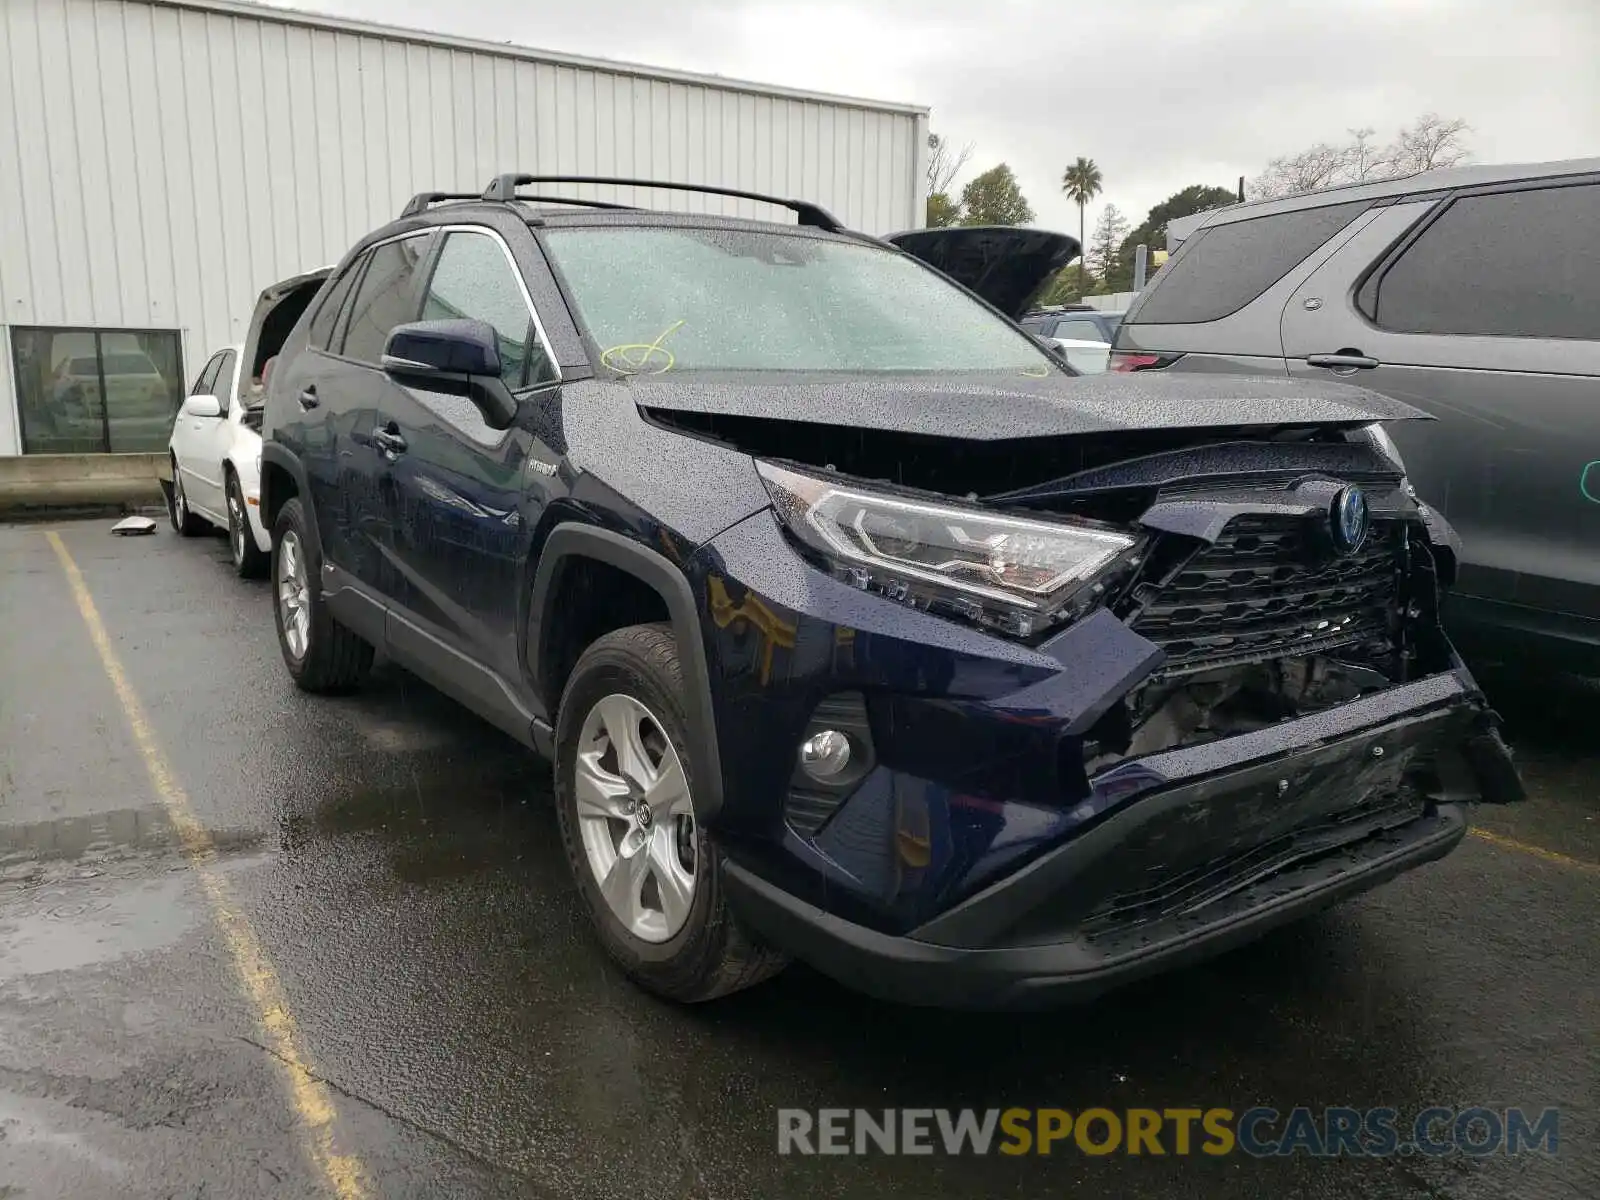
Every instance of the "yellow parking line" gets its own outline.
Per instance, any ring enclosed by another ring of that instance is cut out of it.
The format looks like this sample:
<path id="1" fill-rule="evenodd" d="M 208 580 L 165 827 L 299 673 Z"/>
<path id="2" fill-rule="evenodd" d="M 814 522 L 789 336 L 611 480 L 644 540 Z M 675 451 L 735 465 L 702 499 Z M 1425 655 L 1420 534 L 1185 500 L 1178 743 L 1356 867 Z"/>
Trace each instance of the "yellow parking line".
<path id="1" fill-rule="evenodd" d="M 1517 840 L 1485 829 L 1474 828 L 1469 831 L 1473 837 L 1500 848 L 1532 856 L 1553 864 L 1588 872 L 1600 872 L 1600 863 L 1588 861 Z"/>
<path id="2" fill-rule="evenodd" d="M 326 1085 L 311 1073 L 298 1046 L 297 1029 L 279 977 L 260 940 L 235 901 L 225 876 L 215 867 L 216 851 L 212 838 L 196 818 L 186 794 L 166 758 L 107 633 L 81 572 L 56 531 L 46 533 L 67 577 L 78 608 L 123 709 L 153 787 L 175 829 L 185 857 L 198 876 L 216 922 L 228 945 L 236 972 L 253 1007 L 268 1046 L 285 1069 L 294 1107 L 308 1131 L 310 1154 L 334 1195 L 343 1200 L 366 1200 L 365 1170 L 355 1156 L 337 1151 L 334 1141 L 335 1111 Z"/>

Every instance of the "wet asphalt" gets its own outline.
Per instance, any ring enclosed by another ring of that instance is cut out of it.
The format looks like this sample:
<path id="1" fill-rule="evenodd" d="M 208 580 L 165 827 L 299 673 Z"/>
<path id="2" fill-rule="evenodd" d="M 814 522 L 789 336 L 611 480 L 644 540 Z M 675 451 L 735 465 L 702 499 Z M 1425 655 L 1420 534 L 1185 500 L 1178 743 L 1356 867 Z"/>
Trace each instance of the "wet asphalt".
<path id="1" fill-rule="evenodd" d="M 315 1196 L 331 1190 L 258 1004 L 241 984 L 216 904 L 185 856 L 45 529 L 55 528 L 78 566 L 160 749 L 208 838 L 232 907 L 276 969 L 302 1058 L 332 1100 L 331 1133 L 373 1196 L 694 1197 L 1600 1197 L 1600 689 L 1562 680 L 1493 679 L 1533 795 L 1521 809 L 1479 811 L 1474 835 L 1451 858 L 1232 955 L 1074 1009 L 1019 1017 L 912 1010 L 866 1000 L 798 966 L 763 987 L 707 1007 L 680 1009 L 641 994 L 611 969 L 589 937 L 557 842 L 547 769 L 522 749 L 401 671 L 383 667 L 360 696 L 328 700 L 297 694 L 279 661 L 266 586 L 233 577 L 221 539 L 109 537 L 110 521 L 0 527 L 0 1198 Z M 1298 1106 L 1559 1106 L 1558 1155 L 1340 1160 L 1177 1157 L 795 1158 L 776 1154 L 777 1108 Z"/>

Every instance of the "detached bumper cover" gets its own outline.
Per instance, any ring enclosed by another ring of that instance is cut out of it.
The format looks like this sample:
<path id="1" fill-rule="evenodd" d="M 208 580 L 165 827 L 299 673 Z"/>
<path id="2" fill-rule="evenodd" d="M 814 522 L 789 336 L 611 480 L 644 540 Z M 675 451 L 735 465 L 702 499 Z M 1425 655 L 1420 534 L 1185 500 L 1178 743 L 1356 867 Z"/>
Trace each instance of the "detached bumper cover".
<path id="1" fill-rule="evenodd" d="M 1447 671 L 1320 714 L 1252 733 L 1122 764 L 1094 779 L 1095 798 L 1106 801 L 1105 818 L 964 901 L 901 936 L 850 922 L 791 894 L 735 860 L 728 863 L 728 884 L 743 917 L 775 943 L 857 988 L 900 1001 L 951 1006 L 1029 1007 L 1088 999 L 1130 980 L 1212 955 L 1448 853 L 1464 836 L 1467 822 L 1455 802 L 1496 788 L 1505 749 L 1482 732 L 1487 716 L 1468 676 Z M 1452 764 L 1448 783 L 1432 767 L 1443 759 Z"/>

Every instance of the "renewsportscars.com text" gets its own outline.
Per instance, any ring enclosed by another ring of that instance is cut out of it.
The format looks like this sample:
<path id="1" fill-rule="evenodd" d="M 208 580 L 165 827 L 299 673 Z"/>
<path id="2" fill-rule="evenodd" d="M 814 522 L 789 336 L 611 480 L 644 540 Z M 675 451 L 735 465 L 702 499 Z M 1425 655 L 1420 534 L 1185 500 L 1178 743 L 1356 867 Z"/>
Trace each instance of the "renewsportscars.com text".
<path id="1" fill-rule="evenodd" d="M 1148 1155 L 1367 1157 L 1558 1153 L 1559 1109 L 1540 1110 L 1433 1107 L 1405 1116 L 1391 1108 L 1298 1107 L 1283 1113 L 1273 1108 L 1091 1108 L 1080 1110 L 1016 1107 L 1005 1109 L 782 1109 L 778 1110 L 778 1152 L 787 1155 L 1050 1155 L 1054 1153 Z"/>

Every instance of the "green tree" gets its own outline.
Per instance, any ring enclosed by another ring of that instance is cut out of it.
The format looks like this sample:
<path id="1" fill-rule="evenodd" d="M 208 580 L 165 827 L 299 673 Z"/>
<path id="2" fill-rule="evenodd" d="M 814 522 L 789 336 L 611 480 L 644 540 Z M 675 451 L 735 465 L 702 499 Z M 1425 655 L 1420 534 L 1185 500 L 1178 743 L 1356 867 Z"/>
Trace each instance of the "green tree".
<path id="1" fill-rule="evenodd" d="M 1057 271 L 1038 297 L 1037 303 L 1043 305 L 1055 305 L 1075 303 L 1101 290 L 1100 282 L 1092 273 L 1085 278 L 1077 265 L 1070 264 Z"/>
<path id="2" fill-rule="evenodd" d="M 1103 278 L 1107 277 L 1115 267 L 1122 240 L 1127 236 L 1129 226 L 1128 221 L 1114 204 L 1108 203 L 1100 216 L 1090 243 L 1083 254 L 1092 273 Z"/>
<path id="3" fill-rule="evenodd" d="M 1080 209 L 1080 252 L 1085 240 L 1084 224 L 1086 204 L 1101 192 L 1103 180 L 1100 170 L 1093 160 L 1080 156 L 1065 170 L 1062 180 L 1062 190 Z M 1080 279 L 1080 288 L 1087 288 L 1087 267 L 1081 256 L 1079 261 Z"/>
<path id="4" fill-rule="evenodd" d="M 960 217 L 960 210 L 945 192 L 936 192 L 929 195 L 926 206 L 926 226 L 932 228 L 944 227 L 957 224 Z"/>
<path id="5" fill-rule="evenodd" d="M 962 190 L 959 206 L 959 223 L 968 226 L 1025 224 L 1034 220 L 1035 213 L 1021 192 L 1011 168 L 1004 162 L 971 180 Z"/>
<path id="6" fill-rule="evenodd" d="M 1145 244 L 1153 250 L 1166 248 L 1168 224 L 1173 220 L 1233 204 L 1238 198 L 1232 189 L 1206 185 L 1191 185 L 1174 194 L 1152 208 L 1142 224 L 1136 227 L 1123 239 L 1113 267 L 1104 273 L 1107 290 L 1113 292 L 1132 290 L 1135 250 L 1138 245 Z"/>

